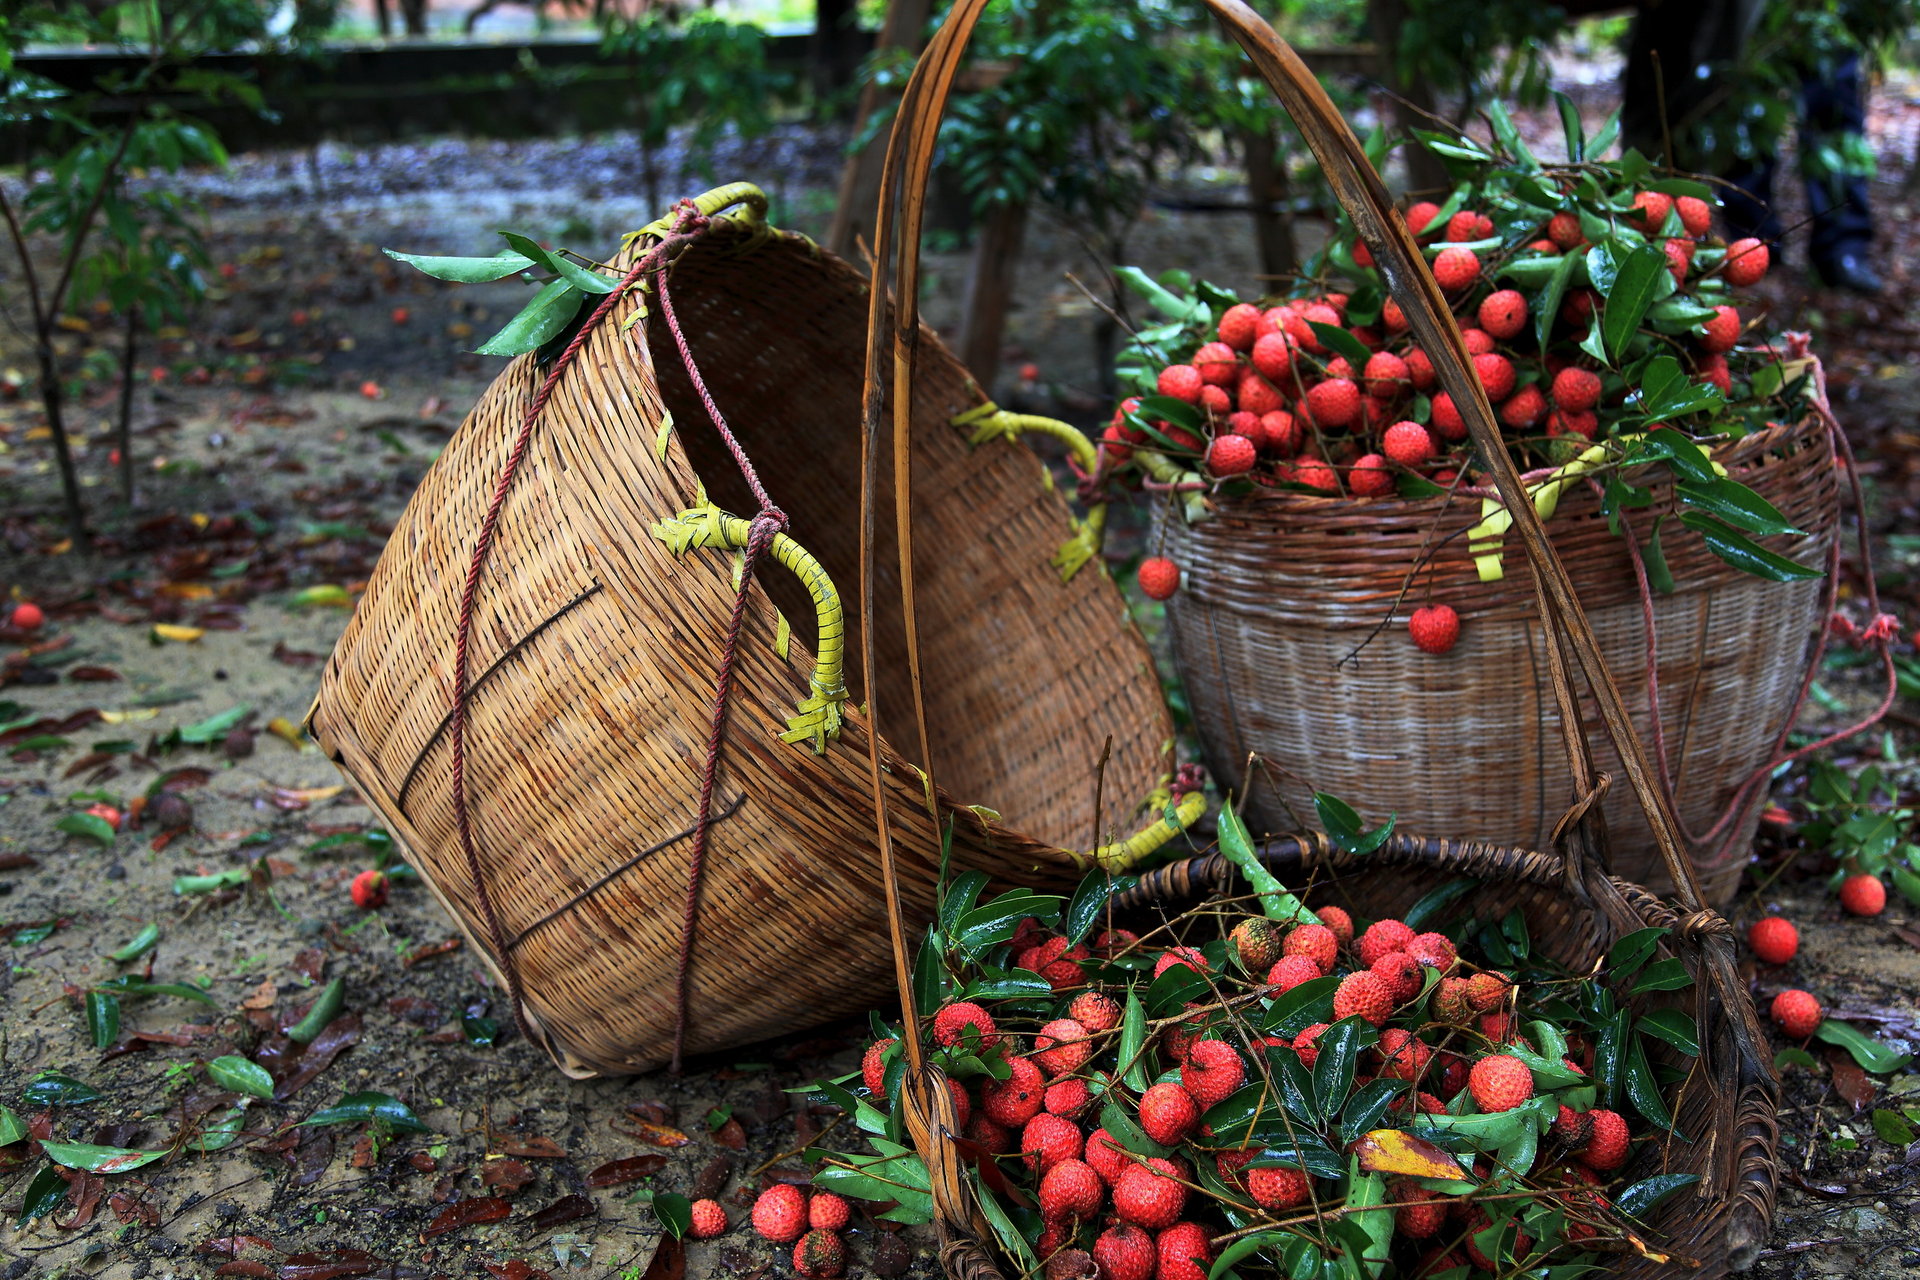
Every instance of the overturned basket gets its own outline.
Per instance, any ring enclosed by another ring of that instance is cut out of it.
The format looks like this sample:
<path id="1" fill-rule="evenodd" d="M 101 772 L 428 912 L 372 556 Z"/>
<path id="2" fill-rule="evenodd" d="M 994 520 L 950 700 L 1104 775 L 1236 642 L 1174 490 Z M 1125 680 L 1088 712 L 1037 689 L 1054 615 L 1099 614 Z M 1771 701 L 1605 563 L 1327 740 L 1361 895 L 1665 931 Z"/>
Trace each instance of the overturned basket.
<path id="1" fill-rule="evenodd" d="M 1464 533 L 1479 520 L 1478 503 L 1392 499 L 1355 500 L 1266 491 L 1221 502 L 1214 518 L 1189 526 L 1170 503 L 1157 511 L 1156 544 L 1185 567 L 1182 591 L 1168 605 L 1170 628 L 1198 733 L 1217 776 L 1239 779 L 1251 752 L 1280 767 L 1255 771 L 1246 799 L 1250 825 L 1273 832 L 1291 829 L 1290 815 L 1312 812 L 1312 788 L 1334 793 L 1367 815 L 1397 814 L 1403 828 L 1546 848 L 1565 776 L 1555 767 L 1560 730 L 1532 589 L 1523 577 L 1481 583 Z M 1650 739 L 1657 704 L 1666 748 L 1669 790 L 1707 901 L 1724 904 L 1735 891 L 1766 795 L 1750 782 L 1775 764 L 1829 608 L 1821 581 L 1769 582 L 1744 573 L 1709 552 L 1698 534 L 1669 532 L 1664 549 L 1676 589 L 1649 597 L 1651 638 L 1628 538 L 1612 531 L 1597 496 L 1581 487 L 1565 495 L 1547 529 L 1642 737 Z M 1812 414 L 1740 439 L 1716 455 L 1734 476 L 1770 500 L 1806 537 L 1769 540 L 1772 549 L 1814 569 L 1825 565 L 1838 533 L 1839 482 L 1828 424 Z M 1410 604 L 1450 604 L 1463 620 L 1460 643 L 1444 662 L 1373 635 L 1392 611 L 1426 552 L 1440 553 L 1414 577 Z M 1623 789 L 1603 802 L 1620 874 L 1665 889 L 1673 886 L 1634 798 Z M 1582 731 L 1598 740 L 1598 709 L 1582 700 Z M 1618 772 L 1619 756 L 1599 739 L 1598 767 Z M 1650 696 L 1649 665 L 1658 665 L 1658 700 Z"/>
<path id="2" fill-rule="evenodd" d="M 860 638 L 864 611 L 844 607 L 835 586 L 858 577 L 861 352 L 869 291 L 855 271 L 802 238 L 768 230 L 759 193 L 743 185 L 716 191 L 635 238 L 613 268 L 624 280 L 558 363 L 523 355 L 499 376 L 421 483 L 326 669 L 310 722 L 315 737 L 402 842 L 425 881 L 514 996 L 524 1023 L 570 1074 L 621 1073 L 819 1023 L 870 1005 L 889 965 L 858 671 L 843 684 L 842 631 Z M 1098 790 L 1122 821 L 1163 784 L 1171 727 L 1146 648 L 1104 572 L 1056 570 L 1073 519 L 1026 447 L 1004 439 L 973 449 L 949 420 L 982 403 L 966 372 L 925 333 L 912 412 L 919 566 L 932 761 L 880 743 L 885 805 L 921 816 L 900 841 L 904 911 L 930 917 L 942 846 L 922 765 L 930 763 L 955 865 L 1029 883 L 1077 879 Z M 738 580 L 758 503 L 708 416 L 707 392 L 756 463 L 789 528 L 754 549 L 783 564 Z M 906 636 L 897 592 L 886 592 L 873 630 L 884 702 L 904 706 Z M 1155 804 L 1141 838 L 1106 855 L 1127 857 L 1174 830 Z M 724 739 L 714 726 L 717 680 L 731 683 Z"/>
<path id="3" fill-rule="evenodd" d="M 1692 973 L 1702 1056 L 1674 1113 L 1692 1141 L 1650 1146 L 1639 1159 L 1702 1175 L 1693 1195 L 1671 1198 L 1654 1214 L 1673 1256 L 1656 1239 L 1644 1255 L 1623 1258 L 1612 1274 L 1650 1280 L 1678 1272 L 1713 1278 L 1751 1263 L 1764 1239 L 1774 1195 L 1777 1088 L 1754 1011 L 1735 970 L 1725 922 L 1704 906 L 1682 836 L 1574 589 L 1516 472 L 1444 298 L 1357 140 L 1313 76 L 1266 22 L 1238 0 L 1205 0 L 1289 111 L 1371 252 L 1486 459 L 1529 563 L 1543 638 L 1541 647 L 1572 787 L 1528 809 L 1553 814 L 1552 855 L 1402 839 L 1348 882 L 1365 915 L 1399 911 L 1441 874 L 1482 878 L 1482 902 L 1521 909 L 1563 962 L 1589 964 L 1619 936 L 1650 923 L 1672 929 L 1664 944 Z M 893 271 L 903 314 L 891 328 L 894 378 L 885 377 L 888 331 L 877 311 L 869 336 L 869 382 L 876 387 L 914 385 L 913 318 L 920 216 L 940 118 L 969 36 L 988 0 L 958 0 L 907 84 L 893 131 L 876 235 L 876 280 L 885 285 Z M 895 912 L 890 929 L 904 1020 L 902 1040 L 908 1062 L 900 1097 L 906 1127 L 927 1167 L 943 1266 L 955 1280 L 1001 1277 L 985 1218 L 971 1194 L 952 1096 L 925 1055 L 908 963 L 908 921 Z M 1595 770 L 1574 680 L 1576 665 L 1592 697 L 1596 717 L 1616 751 L 1680 906 L 1670 910 L 1643 888 L 1610 877 L 1603 801 L 1609 779 Z M 1131 901 L 1210 886 L 1221 879 L 1219 864 L 1202 859 L 1148 874 Z M 1315 840 L 1292 842 L 1303 866 L 1348 869 Z M 877 806 L 883 859 L 892 860 L 887 808 Z M 895 420 L 896 450 L 911 442 L 910 424 Z M 880 414 L 870 407 L 868 429 L 877 434 Z"/>

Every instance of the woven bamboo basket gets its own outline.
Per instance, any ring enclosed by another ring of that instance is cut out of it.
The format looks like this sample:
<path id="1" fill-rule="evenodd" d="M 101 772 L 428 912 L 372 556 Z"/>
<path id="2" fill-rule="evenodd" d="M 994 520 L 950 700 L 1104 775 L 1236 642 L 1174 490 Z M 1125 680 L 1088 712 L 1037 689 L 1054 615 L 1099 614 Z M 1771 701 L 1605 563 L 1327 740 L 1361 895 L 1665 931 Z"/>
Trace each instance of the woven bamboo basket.
<path id="1" fill-rule="evenodd" d="M 490 561 L 475 590 L 465 748 L 468 804 L 480 884 L 462 852 L 451 782 L 457 614 L 483 516 L 546 369 L 531 355 L 516 359 L 485 393 L 414 495 L 325 671 L 310 730 L 382 820 L 493 972 L 521 992 L 526 1024 L 570 1075 L 641 1072 L 669 1059 L 693 827 L 737 562 L 703 504 L 750 516 L 756 505 L 711 424 L 655 306 L 626 291 L 560 375 L 501 508 Z M 867 284 L 852 268 L 806 241 L 739 218 L 719 218 L 671 266 L 672 301 L 699 370 L 792 524 L 770 554 L 807 574 L 806 582 L 769 563 L 749 584 L 688 977 L 685 1048 L 688 1054 L 751 1042 L 865 1009 L 888 983 L 860 671 L 851 671 L 839 740 L 783 741 L 798 703 L 820 708 L 841 673 L 838 584 L 855 582 L 861 537 L 857 496 Z M 1063 580 L 1050 561 L 1074 525 L 1035 455 L 1011 439 L 972 448 L 950 419 L 982 402 L 964 370 L 927 331 L 912 401 L 920 611 L 937 800 L 954 824 L 952 864 L 1027 883 L 1072 882 L 1081 874 L 1097 788 L 1111 817 L 1144 800 L 1166 772 L 1170 723 L 1148 653 L 1112 583 L 1096 565 Z M 929 919 L 941 849 L 918 759 L 881 743 L 886 804 L 921 816 L 899 836 L 904 911 Z M 874 630 L 883 702 L 906 706 L 899 591 L 882 591 Z M 641 237 L 613 265 L 624 273 L 649 242 Z M 844 623 L 857 643 L 863 618 L 849 608 Z"/>
<path id="2" fill-rule="evenodd" d="M 1313 886 L 1317 901 L 1351 904 L 1370 915 L 1397 918 L 1437 885 L 1462 876 L 1478 881 L 1470 914 L 1497 919 L 1518 909 L 1540 954 L 1575 972 L 1599 968 L 1614 940 L 1644 927 L 1668 928 L 1675 944 L 1662 953 L 1682 958 L 1694 972 L 1694 988 L 1634 995 L 1616 988 L 1619 1007 L 1640 1016 L 1662 1007 L 1679 1007 L 1694 1016 L 1701 1031 L 1701 1057 L 1687 1060 L 1663 1043 L 1648 1041 L 1649 1058 L 1687 1073 L 1687 1080 L 1670 1104 L 1676 1127 L 1686 1138 L 1643 1143 L 1630 1165 L 1616 1174 L 1625 1184 L 1663 1172 L 1692 1172 L 1702 1177 L 1691 1193 L 1662 1202 L 1650 1213 L 1648 1247 L 1671 1258 L 1622 1261 L 1618 1277 L 1685 1276 L 1706 1280 L 1749 1267 L 1765 1242 L 1776 1191 L 1777 1089 L 1764 1037 L 1743 994 L 1729 1004 L 1700 943 L 1728 932 L 1727 922 L 1713 912 L 1678 913 L 1640 885 L 1595 871 L 1570 883 L 1567 866 L 1556 856 L 1471 841 L 1430 840 L 1396 834 L 1374 854 L 1358 859 L 1311 834 L 1274 840 L 1262 849 L 1262 861 L 1291 887 Z M 1217 891 L 1246 891 L 1233 866 L 1217 853 L 1181 860 L 1150 872 L 1115 901 L 1116 910 L 1190 902 Z"/>
<path id="3" fill-rule="evenodd" d="M 1551 853 L 1515 853 L 1479 845 L 1401 840 L 1392 852 L 1376 853 L 1351 884 L 1362 915 L 1400 911 L 1440 875 L 1473 874 L 1484 881 L 1475 906 L 1512 905 L 1528 913 L 1532 933 L 1566 962 L 1591 963 L 1619 935 L 1652 922 L 1673 928 L 1664 944 L 1690 968 L 1705 1070 L 1692 1072 L 1673 1110 L 1691 1141 L 1670 1143 L 1641 1160 L 1702 1176 L 1694 1195 L 1675 1197 L 1655 1215 L 1674 1257 L 1622 1257 L 1610 1274 L 1642 1280 L 1682 1273 L 1713 1278 L 1750 1264 L 1765 1234 L 1774 1194 L 1777 1087 L 1754 1010 L 1735 969 L 1727 924 L 1705 905 L 1675 816 L 1568 572 L 1500 439 L 1500 430 L 1444 297 L 1360 143 L 1311 73 L 1268 23 L 1240 0 L 1205 0 L 1292 117 L 1380 268 L 1489 466 L 1532 580 L 1543 664 L 1557 709 L 1568 784 L 1558 793 L 1516 799 L 1517 813 L 1550 815 Z M 889 326 L 876 307 L 868 335 L 868 383 L 898 390 L 914 385 L 913 326 L 919 228 L 939 124 L 970 34 L 989 0 L 957 0 L 907 82 L 891 135 L 875 241 L 875 287 L 895 285 L 902 314 Z M 942 1265 L 952 1280 L 998 1280 L 1002 1275 L 984 1216 L 971 1195 L 952 1096 L 924 1051 L 908 960 L 910 932 L 898 911 L 889 919 L 907 1064 L 900 1097 L 905 1126 L 928 1170 Z M 1609 777 L 1596 769 L 1575 678 L 1583 682 L 1675 890 L 1676 908 L 1666 907 L 1646 889 L 1611 877 L 1608 831 L 1600 805 Z M 1204 860 L 1149 874 L 1137 899 L 1219 882 L 1221 870 Z M 1462 676 L 1483 682 L 1507 677 L 1505 658 L 1482 647 L 1457 665 Z M 1309 866 L 1346 870 L 1317 840 L 1292 841 Z M 884 881 L 893 879 L 888 808 L 876 805 Z M 1355 703 L 1344 710 L 1355 719 L 1390 713 L 1390 706 Z M 910 423 L 895 417 L 895 451 L 911 442 Z M 1339 746 L 1310 740 L 1303 745 L 1320 757 Z M 879 413 L 869 410 L 868 432 L 879 435 Z M 1269 846 L 1284 867 L 1285 846 Z"/>
<path id="4" fill-rule="evenodd" d="M 1547 848 L 1565 780 L 1556 751 L 1560 733 L 1531 585 L 1524 575 L 1479 582 L 1464 532 L 1479 520 L 1477 501 L 1332 498 L 1270 492 L 1220 501 L 1217 517 L 1189 526 L 1168 503 L 1156 512 L 1155 546 L 1183 566 L 1182 591 L 1167 605 L 1176 658 L 1207 761 L 1218 777 L 1240 780 L 1251 752 L 1280 767 L 1253 770 L 1246 817 L 1255 830 L 1293 831 L 1295 814 L 1313 813 L 1312 790 L 1331 792 L 1377 820 L 1394 813 L 1403 827 L 1531 848 Z M 1742 573 L 1712 554 L 1697 534 L 1667 520 L 1661 543 L 1677 589 L 1652 596 L 1661 715 L 1672 795 L 1684 831 L 1705 837 L 1688 841 L 1708 902 L 1725 903 L 1734 892 L 1765 800 L 1765 788 L 1745 785 L 1774 761 L 1826 617 L 1820 580 L 1773 583 Z M 1651 737 L 1646 625 L 1630 545 L 1610 528 L 1596 495 L 1583 487 L 1565 495 L 1547 528 L 1644 740 Z M 1823 567 L 1836 537 L 1840 495 L 1830 431 L 1812 416 L 1743 438 L 1718 453 L 1733 475 L 1773 502 L 1806 537 L 1767 539 L 1768 547 L 1805 565 Z M 1623 788 L 1603 801 L 1619 874 L 1664 890 L 1673 887 L 1633 797 Z M 1462 620 L 1460 644 L 1439 660 L 1404 641 L 1405 614 L 1427 602 L 1452 605 Z M 1619 774 L 1619 755 L 1603 741 L 1597 710 L 1585 699 L 1582 720 L 1602 770 Z M 1638 538 L 1647 540 L 1657 508 L 1634 513 Z"/>

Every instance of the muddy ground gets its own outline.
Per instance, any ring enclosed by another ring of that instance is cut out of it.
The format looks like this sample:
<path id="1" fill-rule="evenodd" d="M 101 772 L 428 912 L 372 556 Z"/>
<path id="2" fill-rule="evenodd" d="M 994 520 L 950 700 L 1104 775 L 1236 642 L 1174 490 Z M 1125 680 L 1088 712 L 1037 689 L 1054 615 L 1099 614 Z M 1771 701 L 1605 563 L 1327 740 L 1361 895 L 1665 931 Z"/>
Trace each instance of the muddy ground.
<path id="1" fill-rule="evenodd" d="M 232 1102 L 195 1064 L 275 1045 L 329 981 L 345 979 L 346 1007 L 304 1059 L 323 1068 L 251 1109 L 235 1146 L 76 1186 L 57 1213 L 16 1226 L 38 1162 L 0 1174 L 0 1280 L 44 1276 L 417 1276 L 638 1275 L 659 1237 L 646 1195 L 722 1191 L 736 1229 L 689 1252 L 688 1275 L 789 1275 L 791 1265 L 743 1227 L 752 1190 L 817 1122 L 783 1090 L 855 1066 L 864 1028 L 838 1026 L 698 1064 L 686 1076 L 571 1083 L 514 1033 L 497 993 L 422 885 L 401 879 L 383 911 L 356 910 L 346 885 L 378 852 L 355 839 L 372 819 L 314 748 L 273 731 L 303 715 L 350 598 L 426 465 L 499 364 L 464 353 L 519 305 L 520 285 L 444 286 L 386 260 L 377 250 L 491 253 L 497 226 L 591 249 L 646 221 L 629 140 L 612 136 L 557 144 L 464 143 L 242 157 L 230 176 L 202 181 L 221 277 L 204 316 L 142 356 L 137 416 L 138 507 L 116 510 L 108 432 L 115 387 L 104 369 L 83 385 L 76 417 L 102 547 L 84 552 L 63 542 L 48 448 L 30 394 L 0 404 L 0 584 L 46 605 L 56 649 L 13 662 L 0 693 L 0 724 L 43 721 L 0 758 L 0 916 L 10 941 L 0 973 L 0 1101 L 28 1119 L 48 1110 L 23 1096 L 30 1079 L 51 1070 L 91 1085 L 100 1098 L 51 1109 L 52 1139 L 145 1149 L 202 1129 Z M 1916 612 L 1915 352 L 1920 348 L 1909 169 L 1920 109 L 1897 87 L 1875 100 L 1890 293 L 1874 303 L 1806 292 L 1792 269 L 1775 271 L 1773 307 L 1816 327 L 1870 484 L 1884 587 L 1903 617 Z M 1920 1148 L 1900 1149 L 1875 1134 L 1873 1111 L 1920 1107 L 1920 1076 L 1858 1077 L 1824 1061 L 1787 1070 L 1780 1215 L 1758 1275 L 1893 1277 L 1920 1264 L 1913 1214 Z M 1883 918 L 1844 919 L 1826 892 L 1822 859 L 1771 827 L 1734 918 L 1776 906 L 1801 922 L 1804 948 L 1790 969 L 1755 978 L 1761 997 L 1788 983 L 1818 992 L 1892 1049 L 1919 1049 L 1920 921 L 1898 897 Z M 1063 272 L 1098 278 L 1076 235 L 1043 219 L 1031 232 L 1008 356 L 1041 365 L 1041 383 L 1002 392 L 1070 412 L 1098 400 L 1088 304 Z M 1182 264 L 1220 281 L 1248 281 L 1256 260 L 1244 215 L 1156 209 L 1134 236 L 1132 260 L 1153 269 Z M 717 158 L 716 172 L 767 180 L 786 223 L 817 231 L 836 169 L 831 145 L 792 129 Z M 362 1126 L 282 1128 L 359 1090 L 402 1099 L 428 1131 L 364 1140 Z M 109 1049 L 95 1048 L 79 992 L 128 972 L 199 990 L 212 1004 L 161 994 L 126 998 Z M 937 1274 L 924 1231 L 907 1231 L 904 1261 L 864 1219 L 853 1234 L 853 1274 Z M 118 806 L 165 781 L 139 828 L 101 842 L 56 827 L 98 796 Z M 933 253 L 928 314 L 950 323 L 963 258 Z M 1825 724 L 1868 697 L 1859 677 L 1835 671 L 1808 722 Z M 169 740 L 243 706 L 251 744 Z M 1897 706 L 1892 756 L 1908 762 L 1920 703 Z M 159 945 L 129 964 L 107 956 L 152 923 Z M 178 879 L 238 871 L 245 883 L 180 893 Z M 636 1182 L 609 1161 L 663 1155 L 659 1172 Z M 68 339 L 75 357 L 105 340 L 84 316 Z M 0 367 L 28 368 L 17 333 L 2 332 Z M 456 1202 L 506 1210 L 500 1220 L 461 1222 Z M 202 633 L 168 640 L 156 622 Z"/>

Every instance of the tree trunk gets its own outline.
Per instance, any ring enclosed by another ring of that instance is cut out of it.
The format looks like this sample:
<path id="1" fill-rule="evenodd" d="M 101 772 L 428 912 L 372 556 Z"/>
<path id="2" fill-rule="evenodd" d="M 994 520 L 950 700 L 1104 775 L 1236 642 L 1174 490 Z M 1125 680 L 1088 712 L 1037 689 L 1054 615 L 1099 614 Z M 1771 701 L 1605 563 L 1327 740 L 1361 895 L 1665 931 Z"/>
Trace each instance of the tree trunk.
<path id="1" fill-rule="evenodd" d="M 834 101 L 854 80 L 860 62 L 857 47 L 857 16 L 853 0 L 817 0 L 815 27 L 810 48 L 809 69 L 815 119 L 826 119 L 831 114 L 845 114 L 845 104 Z"/>
<path id="2" fill-rule="evenodd" d="M 1399 45 L 1399 31 L 1406 17 L 1405 0 L 1368 0 L 1369 21 L 1380 60 L 1379 78 L 1394 91 L 1393 106 L 1395 121 L 1400 130 L 1432 129 L 1435 99 L 1430 85 L 1423 80 L 1403 84 L 1398 77 L 1396 51 Z M 1452 184 L 1439 158 L 1422 146 L 1415 145 L 1401 150 L 1408 172 L 1409 187 L 1416 191 L 1446 190 Z"/>
<path id="3" fill-rule="evenodd" d="M 1025 203 L 995 205 L 986 215 L 974 247 L 963 308 L 959 358 L 983 389 L 992 390 L 997 371 L 1028 209 Z"/>
<path id="4" fill-rule="evenodd" d="M 63 411 L 63 395 L 50 333 L 43 333 L 38 344 L 40 394 L 47 416 L 62 485 L 63 503 L 69 534 L 76 546 L 85 547 L 90 543 L 81 491 L 71 452 Z"/>
<path id="5" fill-rule="evenodd" d="M 127 310 L 121 373 L 122 380 L 117 430 L 118 465 L 121 500 L 130 512 L 134 501 L 134 467 L 131 440 L 131 424 L 135 386 L 135 370 L 141 312 L 137 304 Z"/>
<path id="6" fill-rule="evenodd" d="M 843 170 L 834 216 L 824 243 L 829 250 L 844 258 L 853 259 L 858 239 L 871 240 L 888 137 L 883 129 L 859 152 L 848 158 Z M 896 48 L 919 49 L 931 12 L 931 0 L 889 0 L 885 24 L 876 43 L 876 52 Z M 869 82 L 862 90 L 852 132 L 857 137 L 881 104 L 879 87 Z"/>
<path id="7" fill-rule="evenodd" d="M 1243 136 L 1250 200 L 1262 275 L 1270 281 L 1277 281 L 1296 272 L 1298 259 L 1293 233 L 1293 218 L 1286 164 L 1277 154 L 1277 130 L 1269 126 L 1261 131 L 1247 130 Z"/>

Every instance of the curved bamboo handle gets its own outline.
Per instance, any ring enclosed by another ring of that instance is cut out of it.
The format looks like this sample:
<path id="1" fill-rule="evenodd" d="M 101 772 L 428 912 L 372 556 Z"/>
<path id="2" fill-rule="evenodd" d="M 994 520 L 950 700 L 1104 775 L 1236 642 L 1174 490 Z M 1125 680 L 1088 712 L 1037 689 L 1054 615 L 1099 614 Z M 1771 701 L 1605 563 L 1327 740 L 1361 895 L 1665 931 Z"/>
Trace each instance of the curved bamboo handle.
<path id="1" fill-rule="evenodd" d="M 1046 435 L 1064 442 L 1084 475 L 1094 476 L 1100 459 L 1097 448 L 1086 434 L 1068 423 L 1043 416 L 1008 412 L 989 401 L 950 420 L 952 426 L 973 428 L 968 444 L 975 447 L 994 439 L 1012 439 L 1026 433 Z M 1065 583 L 1100 552 L 1103 546 L 1107 507 L 1105 496 L 1089 497 L 1087 517 L 1074 523 L 1075 533 L 1058 549 L 1050 561 Z"/>
<path id="2" fill-rule="evenodd" d="M 781 739 L 788 742 L 810 741 L 815 754 L 825 753 L 827 740 L 838 737 L 842 721 L 841 708 L 849 697 L 844 682 L 845 619 L 841 598 L 829 575 L 816 559 L 786 533 L 776 533 L 768 547 L 774 559 L 800 579 L 814 602 L 818 639 L 810 682 L 812 693 L 800 703 Z M 752 522 L 710 506 L 691 508 L 656 522 L 650 530 L 676 558 L 695 548 L 745 549 L 751 536 Z M 746 584 L 736 581 L 736 588 L 744 590 Z"/>

